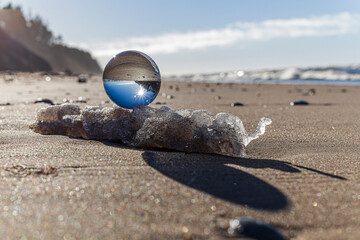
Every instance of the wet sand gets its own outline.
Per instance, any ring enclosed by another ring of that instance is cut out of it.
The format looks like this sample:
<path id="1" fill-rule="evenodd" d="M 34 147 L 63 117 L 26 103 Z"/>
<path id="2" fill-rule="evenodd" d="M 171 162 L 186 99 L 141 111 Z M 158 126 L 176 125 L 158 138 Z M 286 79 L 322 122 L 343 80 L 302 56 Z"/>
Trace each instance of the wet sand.
<path id="1" fill-rule="evenodd" d="M 92 105 L 113 106 L 104 92 L 100 76 L 89 78 L 87 83 L 78 83 L 75 77 L 50 76 L 51 80 L 39 74 L 20 74 L 10 76 L 3 73 L 0 77 L 0 171 L 2 180 L 0 184 L 0 236 L 11 239 L 24 237 L 41 239 L 227 239 L 228 220 L 237 217 L 247 217 L 256 218 L 272 224 L 290 239 L 360 239 L 360 134 L 358 130 L 360 126 L 360 87 L 338 86 L 214 84 L 170 82 L 163 81 L 160 94 L 150 106 L 156 107 L 165 106 L 173 108 L 207 109 L 213 113 L 226 112 L 239 116 L 249 133 L 254 131 L 260 118 L 264 116 L 271 118 L 274 123 L 267 128 L 266 134 L 248 145 L 246 158 L 234 158 L 198 153 L 187 154 L 173 151 L 149 149 L 132 149 L 116 143 L 69 138 L 65 136 L 45 136 L 31 132 L 28 128 L 40 108 L 50 106 L 43 103 L 33 104 L 37 98 L 47 98 L 56 103 L 61 103 L 65 97 L 68 101 L 85 100 L 80 106 Z M 311 105 L 303 106 L 290 106 L 290 101 L 307 100 Z M 245 106 L 231 107 L 233 102 L 241 102 Z M 158 106 L 156 102 L 167 103 Z"/>

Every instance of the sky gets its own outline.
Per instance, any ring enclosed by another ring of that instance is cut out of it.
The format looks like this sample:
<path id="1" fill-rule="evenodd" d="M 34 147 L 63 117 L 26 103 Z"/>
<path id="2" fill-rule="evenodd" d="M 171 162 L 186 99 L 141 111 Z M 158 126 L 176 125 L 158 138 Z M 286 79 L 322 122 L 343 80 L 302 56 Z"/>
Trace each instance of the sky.
<path id="1" fill-rule="evenodd" d="M 290 0 L 177 0 L 104 0 L 100 1 L 90 0 L 20 0 L 8 1 L 0 0 L 0 7 L 9 2 L 21 6 L 27 16 L 40 15 L 54 33 L 62 36 L 65 43 L 89 51 L 103 68 L 111 57 L 122 51 L 131 49 L 142 51 L 153 58 L 163 74 L 207 73 L 234 70 L 244 70 L 295 67 L 338 65 L 360 64 L 360 0 L 304 0 L 300 1 Z"/>

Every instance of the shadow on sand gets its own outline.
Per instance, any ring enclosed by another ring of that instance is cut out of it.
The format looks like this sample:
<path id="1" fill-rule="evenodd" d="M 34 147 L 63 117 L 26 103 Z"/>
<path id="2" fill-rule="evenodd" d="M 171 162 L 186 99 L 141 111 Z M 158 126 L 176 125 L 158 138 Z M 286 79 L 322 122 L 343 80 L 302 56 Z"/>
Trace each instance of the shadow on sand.
<path id="1" fill-rule="evenodd" d="M 298 173 L 302 172 L 298 168 L 305 169 L 329 177 L 341 180 L 346 180 L 345 178 L 316 170 L 282 161 L 266 159 L 256 159 L 234 158 L 214 155 L 202 154 L 195 155 L 197 160 L 194 160 L 194 155 L 182 154 L 171 152 L 159 151 L 161 152 L 146 151 L 142 155 L 145 162 L 150 166 L 166 176 L 187 186 L 236 204 L 250 207 L 256 209 L 270 211 L 276 211 L 284 209 L 289 205 L 289 201 L 285 195 L 278 189 L 265 181 L 235 167 L 238 166 L 249 168 L 269 168 L 291 173 Z"/>

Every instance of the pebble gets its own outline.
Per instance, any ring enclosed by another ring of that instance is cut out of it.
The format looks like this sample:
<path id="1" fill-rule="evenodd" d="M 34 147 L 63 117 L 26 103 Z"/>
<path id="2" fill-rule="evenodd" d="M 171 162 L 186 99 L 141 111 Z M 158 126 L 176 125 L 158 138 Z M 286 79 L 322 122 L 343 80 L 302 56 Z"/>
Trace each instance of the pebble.
<path id="1" fill-rule="evenodd" d="M 166 105 L 166 102 L 157 102 L 154 104 L 159 105 Z"/>
<path id="2" fill-rule="evenodd" d="M 217 100 L 219 100 L 223 97 L 219 96 L 216 96 L 215 99 Z"/>
<path id="3" fill-rule="evenodd" d="M 286 240 L 286 239 L 282 233 L 273 226 L 257 219 L 243 218 L 237 218 L 229 221 L 229 226 L 228 231 L 229 235 L 234 236 L 241 236 L 253 239 L 262 240 Z"/>
<path id="4" fill-rule="evenodd" d="M 78 99 L 74 101 L 77 103 L 87 103 L 87 99 L 84 97 L 78 97 Z"/>
<path id="5" fill-rule="evenodd" d="M 239 106 L 244 106 L 244 104 L 240 102 L 235 102 L 231 104 L 232 107 Z"/>
<path id="6" fill-rule="evenodd" d="M 49 99 L 45 98 L 38 98 L 35 102 L 34 100 L 34 104 L 40 103 L 44 103 L 52 105 L 54 105 L 53 101 Z"/>
<path id="7" fill-rule="evenodd" d="M 298 105 L 308 105 L 310 104 L 306 101 L 302 100 L 298 101 L 294 101 L 290 103 L 291 106 Z"/>
<path id="8" fill-rule="evenodd" d="M 78 78 L 78 83 L 86 83 L 87 81 L 87 79 L 85 75 L 81 74 L 80 74 Z"/>
<path id="9" fill-rule="evenodd" d="M 168 96 L 165 98 L 170 99 L 174 99 L 174 96 L 170 95 L 166 95 Z"/>
<path id="10" fill-rule="evenodd" d="M 305 91 L 302 95 L 307 96 L 312 96 L 316 94 L 316 89 L 312 88 L 313 89 L 309 89 L 306 93 Z"/>
<path id="11" fill-rule="evenodd" d="M 8 102 L 4 102 L 6 103 L 0 103 L 0 106 L 7 106 L 12 105 Z"/>

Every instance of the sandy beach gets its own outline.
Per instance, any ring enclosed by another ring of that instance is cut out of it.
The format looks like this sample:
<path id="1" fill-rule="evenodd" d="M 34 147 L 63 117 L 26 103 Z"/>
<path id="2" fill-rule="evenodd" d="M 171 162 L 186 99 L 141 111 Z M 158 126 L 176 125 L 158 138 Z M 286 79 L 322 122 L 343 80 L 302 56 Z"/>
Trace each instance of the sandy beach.
<path id="1" fill-rule="evenodd" d="M 261 117 L 270 117 L 274 121 L 267 129 L 264 135 L 250 143 L 243 158 L 234 158 L 217 155 L 178 152 L 165 150 L 129 148 L 117 143 L 71 138 L 65 136 L 41 135 L 30 131 L 28 127 L 34 120 L 38 109 L 50 106 L 45 103 L 33 103 L 39 98 L 48 99 L 57 104 L 71 102 L 84 106 L 113 106 L 103 88 L 102 78 L 98 76 L 89 77 L 86 83 L 78 83 L 77 77 L 57 76 L 48 76 L 37 73 L 19 73 L 12 75 L 3 72 L 0 76 L 0 186 L 0 235 L 2 239 L 12 239 L 24 237 L 28 239 L 226 239 L 229 220 L 238 217 L 256 218 L 276 226 L 288 239 L 360 239 L 360 134 L 358 130 L 360 126 L 360 86 L 221 84 L 194 83 L 163 81 L 159 95 L 150 106 L 155 107 L 166 106 L 177 109 L 185 108 L 210 110 L 213 114 L 221 112 L 231 113 L 241 118 L 248 132 L 254 131 Z M 290 106 L 290 101 L 307 100 L 311 105 L 301 106 Z M 241 102 L 245 106 L 231 107 L 233 102 Z"/>

